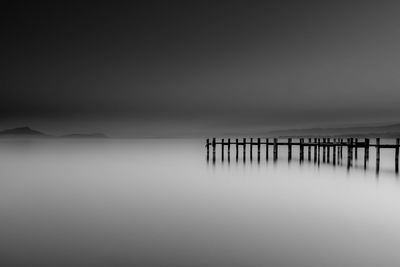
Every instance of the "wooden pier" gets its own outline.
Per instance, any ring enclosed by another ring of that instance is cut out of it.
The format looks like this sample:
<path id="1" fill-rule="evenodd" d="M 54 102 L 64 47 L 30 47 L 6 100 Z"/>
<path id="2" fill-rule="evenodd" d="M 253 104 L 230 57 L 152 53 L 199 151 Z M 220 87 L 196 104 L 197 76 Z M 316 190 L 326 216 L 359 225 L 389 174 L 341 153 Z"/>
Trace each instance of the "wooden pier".
<path id="1" fill-rule="evenodd" d="M 242 154 L 241 160 L 246 163 L 246 155 L 252 162 L 254 155 L 253 149 L 256 151 L 256 158 L 259 163 L 264 152 L 265 154 L 265 159 L 269 161 L 269 151 L 272 146 L 272 153 L 273 161 L 277 161 L 278 157 L 279 147 L 283 146 L 287 147 L 288 159 L 291 162 L 293 154 L 293 147 L 297 146 L 299 149 L 299 160 L 301 164 L 305 159 L 305 149 L 307 153 L 307 160 L 320 164 L 322 158 L 322 163 L 331 163 L 335 165 L 343 161 L 343 148 L 347 149 L 347 168 L 353 167 L 353 161 L 358 159 L 358 149 L 364 150 L 363 163 L 366 170 L 369 159 L 369 151 L 371 147 L 375 148 L 376 156 L 376 171 L 378 174 L 380 167 L 380 149 L 393 149 L 394 157 L 395 172 L 399 173 L 399 162 L 400 138 L 397 138 L 395 144 L 381 144 L 380 138 L 375 138 L 375 143 L 371 143 L 369 137 L 361 141 L 357 138 L 327 138 L 307 138 L 309 139 L 300 138 L 295 141 L 291 138 L 285 139 L 271 138 L 263 138 L 221 139 L 219 142 L 216 138 L 206 139 L 207 161 L 210 161 L 210 153 L 212 158 L 212 162 L 216 162 L 216 151 L 218 146 L 220 149 L 221 161 L 225 161 L 225 155 L 230 162 L 231 158 L 231 146 L 235 148 L 235 160 L 239 161 L 239 155 Z"/>

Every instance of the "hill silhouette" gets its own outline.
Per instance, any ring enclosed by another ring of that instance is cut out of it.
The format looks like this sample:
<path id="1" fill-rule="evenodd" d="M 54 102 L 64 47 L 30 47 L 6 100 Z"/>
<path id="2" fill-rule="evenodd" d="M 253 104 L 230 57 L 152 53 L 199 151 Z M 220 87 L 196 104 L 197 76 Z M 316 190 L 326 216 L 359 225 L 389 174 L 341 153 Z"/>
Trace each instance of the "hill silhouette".
<path id="1" fill-rule="evenodd" d="M 59 136 L 55 136 L 49 135 L 39 131 L 32 129 L 27 126 L 23 126 L 25 127 L 19 127 L 0 131 L 0 137 L 5 137 L 9 138 L 16 137 L 20 137 L 41 138 L 93 138 L 107 138 L 107 136 L 101 133 L 76 133 Z"/>
<path id="2" fill-rule="evenodd" d="M 29 136 L 43 136 L 41 137 L 49 136 L 39 131 L 31 129 L 31 128 L 26 126 L 24 127 L 20 127 L 11 129 L 7 129 L 2 131 L 0 131 L 0 135 L 15 135 L 20 136 L 24 135 Z"/>

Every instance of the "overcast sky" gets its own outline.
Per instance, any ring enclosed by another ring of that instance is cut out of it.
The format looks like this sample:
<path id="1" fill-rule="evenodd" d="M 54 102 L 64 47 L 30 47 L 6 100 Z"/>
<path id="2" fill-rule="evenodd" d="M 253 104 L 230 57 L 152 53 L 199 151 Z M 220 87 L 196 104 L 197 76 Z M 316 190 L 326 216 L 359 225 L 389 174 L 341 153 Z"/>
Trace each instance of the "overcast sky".
<path id="1" fill-rule="evenodd" d="M 242 117 L 280 116 L 282 120 L 304 114 L 312 120 L 326 114 L 337 120 L 355 114 L 361 118 L 394 116 L 400 109 L 400 3 L 396 1 L 329 1 L 207 1 L 132 1 L 129 5 L 111 1 L 107 4 L 60 1 L 21 2 L 17 1 L 5 1 L 0 10 L 1 14 L 1 85 L 0 110 L 3 118 L 36 116 L 44 118 L 87 115 L 104 116 L 133 116 L 152 119 L 156 117 L 171 118 L 182 116 L 208 118 L 225 114 L 236 114 Z"/>

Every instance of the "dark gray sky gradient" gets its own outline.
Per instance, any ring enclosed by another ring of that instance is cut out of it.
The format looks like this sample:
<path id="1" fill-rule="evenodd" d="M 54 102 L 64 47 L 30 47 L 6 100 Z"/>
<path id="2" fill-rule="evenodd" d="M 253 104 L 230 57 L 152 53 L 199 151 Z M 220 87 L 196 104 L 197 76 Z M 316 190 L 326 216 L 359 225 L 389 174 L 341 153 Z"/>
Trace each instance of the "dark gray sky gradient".
<path id="1" fill-rule="evenodd" d="M 234 114 L 262 117 L 272 113 L 283 114 L 282 119 L 305 113 L 312 120 L 324 113 L 337 115 L 337 119 L 348 117 L 347 112 L 388 115 L 399 111 L 400 95 L 400 3 L 393 1 L 306 1 L 204 1 L 135 1 L 128 5 L 111 1 L 107 4 L 64 1 L 22 2 L 6 1 L 1 8 L 1 85 L 0 110 L 3 117 L 28 117 L 103 116 L 175 117 L 180 116 L 208 118 L 212 115 Z"/>

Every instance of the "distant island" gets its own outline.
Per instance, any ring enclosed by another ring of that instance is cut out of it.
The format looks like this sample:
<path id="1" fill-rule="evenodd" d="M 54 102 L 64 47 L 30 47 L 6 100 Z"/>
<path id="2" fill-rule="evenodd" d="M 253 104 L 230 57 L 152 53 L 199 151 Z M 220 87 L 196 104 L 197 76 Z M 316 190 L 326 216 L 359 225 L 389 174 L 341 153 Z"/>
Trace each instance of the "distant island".
<path id="1" fill-rule="evenodd" d="M 22 127 L 16 128 L 8 129 L 1 131 L 0 130 L 0 135 L 5 136 L 14 136 L 12 135 L 19 136 L 25 136 L 23 135 L 31 136 L 42 137 L 49 136 L 41 132 L 37 131 L 25 126 L 26 127 Z"/>
<path id="2" fill-rule="evenodd" d="M 318 128 L 296 129 L 281 130 L 271 131 L 267 134 L 270 136 L 283 137 L 316 137 L 320 136 L 341 137 L 348 137 L 371 138 L 379 137 L 384 138 L 393 138 L 400 137 L 400 124 L 390 124 L 392 125 L 376 126 L 350 127 L 344 128 Z"/>
<path id="3" fill-rule="evenodd" d="M 76 133 L 57 136 L 46 134 L 42 132 L 35 130 L 34 130 L 27 126 L 23 126 L 25 127 L 19 127 L 0 131 L 0 137 L 5 137 L 10 138 L 17 137 L 15 138 L 21 137 L 42 138 L 107 138 L 107 136 L 101 133 Z"/>
<path id="4" fill-rule="evenodd" d="M 107 138 L 107 136 L 101 133 L 82 134 L 78 134 L 77 133 L 73 134 L 69 134 L 60 136 L 60 137 L 65 138 Z"/>

